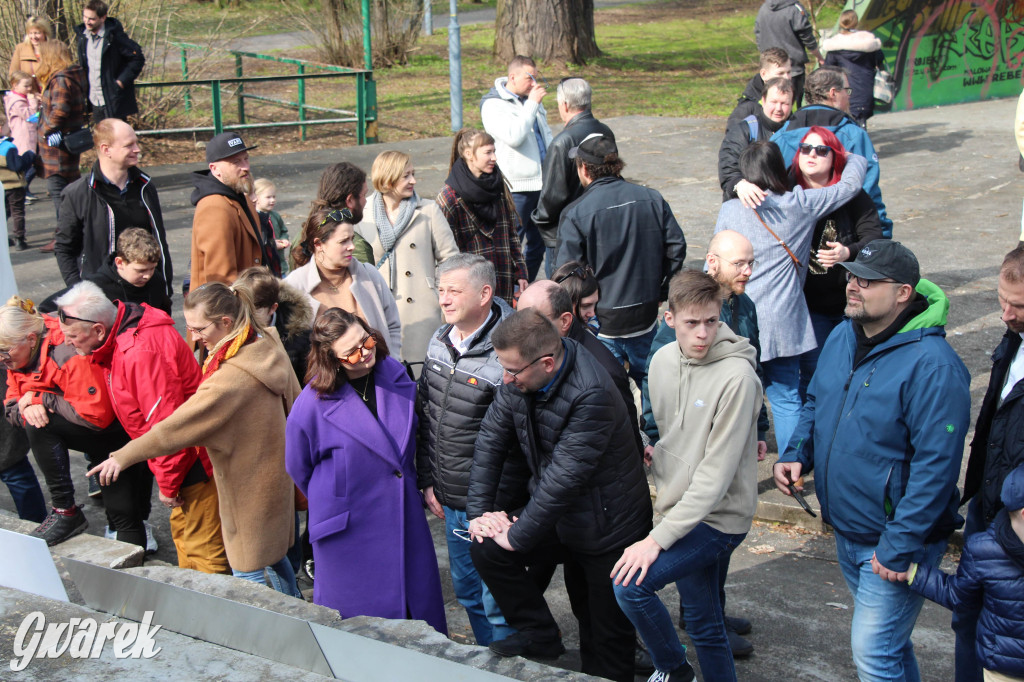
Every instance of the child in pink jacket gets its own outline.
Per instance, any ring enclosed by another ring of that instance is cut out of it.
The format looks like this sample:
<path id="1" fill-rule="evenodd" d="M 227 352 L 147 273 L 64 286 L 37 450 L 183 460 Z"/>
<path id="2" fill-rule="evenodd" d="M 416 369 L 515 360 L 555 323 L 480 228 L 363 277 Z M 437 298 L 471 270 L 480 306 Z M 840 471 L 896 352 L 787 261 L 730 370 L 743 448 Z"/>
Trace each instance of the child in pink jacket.
<path id="1" fill-rule="evenodd" d="M 29 151 L 37 153 L 37 132 L 39 99 L 35 91 L 36 83 L 33 76 L 23 71 L 16 71 L 11 74 L 11 90 L 4 96 L 4 110 L 18 154 L 24 154 Z M 34 168 L 26 174 L 26 194 L 29 195 L 28 186 L 35 174 Z"/>

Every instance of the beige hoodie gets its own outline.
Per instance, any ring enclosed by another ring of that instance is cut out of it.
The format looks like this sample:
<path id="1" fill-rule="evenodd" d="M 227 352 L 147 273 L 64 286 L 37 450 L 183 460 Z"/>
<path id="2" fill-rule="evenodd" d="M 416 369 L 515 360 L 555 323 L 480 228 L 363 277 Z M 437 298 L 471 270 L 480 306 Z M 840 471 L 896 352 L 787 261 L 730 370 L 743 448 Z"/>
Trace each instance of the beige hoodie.
<path id="1" fill-rule="evenodd" d="M 661 438 L 655 447 L 652 470 L 658 493 L 654 509 L 665 517 L 651 532 L 651 537 L 665 550 L 703 522 L 724 533 L 743 534 L 749 532 L 757 501 L 756 423 L 762 400 L 762 386 L 755 372 L 755 350 L 751 344 L 720 321 L 716 341 L 702 360 L 691 360 L 683 355 L 677 342 L 667 344 L 654 355 L 649 370 L 650 397 L 654 416 Z"/>

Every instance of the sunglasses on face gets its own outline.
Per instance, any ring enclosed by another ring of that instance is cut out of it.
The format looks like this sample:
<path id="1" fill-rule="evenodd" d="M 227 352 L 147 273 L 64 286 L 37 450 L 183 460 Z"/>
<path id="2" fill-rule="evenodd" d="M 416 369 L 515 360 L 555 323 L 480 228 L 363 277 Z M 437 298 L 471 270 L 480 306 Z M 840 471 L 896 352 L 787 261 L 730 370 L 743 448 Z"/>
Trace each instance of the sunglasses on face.
<path id="1" fill-rule="evenodd" d="M 66 324 L 76 321 L 83 322 L 91 324 L 95 324 L 98 322 L 96 321 L 73 316 L 66 314 L 63 309 L 58 309 L 58 318 L 61 323 Z"/>
<path id="2" fill-rule="evenodd" d="M 319 225 L 320 228 L 329 222 L 337 223 L 351 222 L 354 216 L 349 208 L 342 208 L 340 209 L 334 209 L 328 212 L 325 217 Z"/>
<path id="3" fill-rule="evenodd" d="M 800 153 L 804 155 L 810 155 L 812 151 L 816 153 L 817 156 L 822 157 L 827 156 L 833 152 L 832 148 L 826 145 L 813 145 L 805 143 L 800 143 L 798 146 Z"/>
<path id="4" fill-rule="evenodd" d="M 586 280 L 588 276 L 593 276 L 593 270 L 588 266 L 578 266 L 570 272 L 561 276 L 555 280 L 555 284 L 560 284 L 571 277 L 576 277 L 584 281 Z"/>
<path id="5" fill-rule="evenodd" d="M 351 365 L 357 364 L 363 360 L 364 356 L 364 352 L 368 354 L 376 345 L 376 340 L 372 335 L 366 337 L 362 343 L 352 352 L 342 357 L 339 357 L 339 361 L 344 364 Z"/>

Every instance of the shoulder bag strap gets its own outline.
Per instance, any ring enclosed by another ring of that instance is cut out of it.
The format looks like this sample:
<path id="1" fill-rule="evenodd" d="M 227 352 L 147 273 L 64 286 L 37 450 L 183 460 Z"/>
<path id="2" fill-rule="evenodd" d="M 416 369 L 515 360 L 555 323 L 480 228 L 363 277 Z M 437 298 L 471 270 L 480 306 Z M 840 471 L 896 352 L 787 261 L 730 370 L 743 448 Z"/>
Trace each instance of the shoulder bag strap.
<path id="1" fill-rule="evenodd" d="M 764 227 L 771 235 L 784 249 L 791 259 L 796 269 L 799 270 L 802 264 L 783 240 L 770 228 L 757 211 L 755 208 L 754 212 L 758 219 Z"/>

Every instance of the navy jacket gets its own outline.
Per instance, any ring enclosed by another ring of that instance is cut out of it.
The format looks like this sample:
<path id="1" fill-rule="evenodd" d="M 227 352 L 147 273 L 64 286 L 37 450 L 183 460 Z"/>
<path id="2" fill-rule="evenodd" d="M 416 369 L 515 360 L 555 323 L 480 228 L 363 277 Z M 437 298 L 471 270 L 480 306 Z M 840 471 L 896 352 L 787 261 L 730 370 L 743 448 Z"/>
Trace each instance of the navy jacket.
<path id="1" fill-rule="evenodd" d="M 108 16 L 105 21 L 103 43 L 101 50 L 101 83 L 107 115 L 123 120 L 129 115 L 138 113 L 134 83 L 143 70 L 145 59 L 141 47 L 126 34 L 120 22 L 116 19 Z M 86 73 L 86 80 L 88 84 L 88 69 L 86 29 L 84 23 L 75 28 L 79 62 Z M 121 81 L 123 87 L 118 85 L 116 81 Z"/>
<path id="2" fill-rule="evenodd" d="M 944 327 L 949 300 L 937 286 L 922 278 L 916 290 L 928 299 L 928 308 L 905 325 L 899 332 L 871 349 L 859 363 L 853 364 L 857 341 L 851 320 L 845 320 L 833 330 L 823 347 L 796 430 L 779 462 L 802 462 L 804 471 L 814 468 L 814 485 L 824 519 L 843 537 L 855 543 L 876 546 L 877 561 L 892 571 L 906 571 L 912 561 L 920 561 L 925 545 L 943 540 L 964 521 L 957 513 L 959 498 L 957 487 L 964 439 L 970 422 L 969 372 L 945 339 Z"/>
<path id="3" fill-rule="evenodd" d="M 977 628 L 976 648 L 980 663 L 985 668 L 1016 678 L 1024 677 L 1024 555 L 1024 545 L 1013 531 L 1006 510 L 999 513 L 987 532 L 973 534 L 967 541 L 956 576 L 951 576 L 930 565 L 920 564 L 910 589 L 949 609 L 980 610 Z"/>

